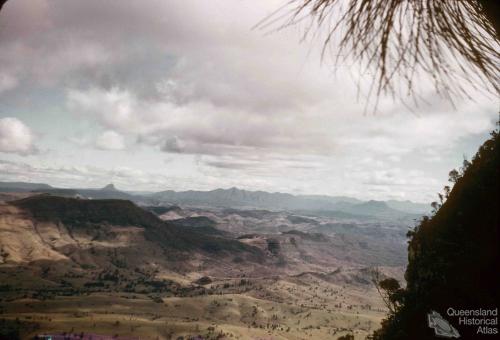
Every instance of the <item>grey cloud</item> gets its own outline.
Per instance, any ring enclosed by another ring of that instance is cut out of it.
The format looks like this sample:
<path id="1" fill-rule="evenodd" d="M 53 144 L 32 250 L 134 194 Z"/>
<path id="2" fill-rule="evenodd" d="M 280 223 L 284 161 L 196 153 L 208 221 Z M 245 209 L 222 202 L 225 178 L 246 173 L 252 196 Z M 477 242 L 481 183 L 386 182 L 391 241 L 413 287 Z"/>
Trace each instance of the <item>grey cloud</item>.
<path id="1" fill-rule="evenodd" d="M 328 131 L 317 127 L 314 122 L 308 122 L 306 117 L 292 112 L 266 116 L 252 113 L 242 109 L 234 109 L 218 107 L 208 102 L 194 102 L 184 105 L 179 105 L 166 101 L 143 101 L 132 93 L 118 89 L 107 91 L 99 89 L 91 89 L 86 91 L 72 90 L 68 92 L 68 109 L 80 116 L 98 119 L 106 128 L 136 135 L 139 142 L 152 145 L 159 145 L 161 150 L 169 152 L 180 152 L 194 154 L 215 154 L 253 152 L 251 150 L 279 149 L 286 153 L 329 153 L 332 147 Z M 176 136 L 174 141 L 169 137 L 163 136 Z"/>
<path id="2" fill-rule="evenodd" d="M 425 93 L 430 105 L 417 108 L 412 112 L 389 97 L 381 97 L 377 115 L 362 115 L 366 102 L 357 100 L 358 89 L 353 81 L 360 72 L 340 69 L 334 77 L 328 63 L 320 65 L 317 45 L 299 45 L 300 32 L 289 30 L 268 35 L 250 29 L 255 23 L 280 5 L 283 1 L 183 0 L 108 1 L 94 0 L 13 0 L 1 11 L 0 50 L 0 101 L 5 104 L 14 91 L 24 99 L 52 91 L 67 99 L 47 100 L 41 110 L 67 112 L 75 121 L 87 120 L 91 126 L 114 131 L 128 140 L 137 140 L 135 151 L 146 147 L 154 158 L 172 157 L 171 166 L 188 157 L 197 157 L 204 177 L 176 181 L 188 188 L 232 185 L 263 189 L 296 190 L 312 193 L 328 190 L 356 195 L 364 192 L 366 187 L 392 194 L 422 196 L 422 190 L 434 191 L 442 173 L 454 166 L 452 154 L 462 154 L 460 143 L 470 136 L 482 136 L 492 127 L 497 115 L 495 101 L 476 96 L 479 103 L 457 102 L 456 109 L 436 99 L 435 93 Z M 108 169 L 61 167 L 52 169 L 38 165 L 28 170 L 18 169 L 21 175 L 29 172 L 41 179 L 57 178 L 60 182 L 105 183 L 112 172 Z M 95 135 L 89 132 L 89 136 L 69 137 L 81 148 L 95 150 Z M 143 187 L 152 185 L 144 172 L 130 182 Z M 360 92 L 365 93 L 372 79 L 360 78 Z M 424 173 L 407 177 L 413 167 L 423 167 Z M 428 158 L 447 155 L 445 161 L 430 163 Z M 11 108 L 3 103 L 1 113 L 9 114 Z M 137 160 L 131 151 L 128 155 L 131 165 Z M 119 161 L 110 158 L 108 167 L 116 165 Z M 122 143 L 117 142 L 113 148 L 121 150 Z M 163 184 L 172 182 L 158 175 Z M 128 173 L 122 169 L 115 176 Z M 389 183 L 400 183 L 396 189 Z M 424 180 L 430 185 L 423 189 Z"/>
<path id="3" fill-rule="evenodd" d="M 267 159 L 259 161 L 239 160 L 223 160 L 220 159 L 216 160 L 207 160 L 203 162 L 206 165 L 211 167 L 224 169 L 243 170 L 266 170 L 266 169 L 270 172 L 275 171 L 275 168 L 282 168 L 293 169 L 306 170 L 317 169 L 319 165 L 310 165 L 306 163 L 290 164 L 286 164 L 272 163 Z"/>
<path id="4" fill-rule="evenodd" d="M 247 162 L 232 162 L 216 160 L 217 161 L 209 161 L 205 162 L 206 165 L 211 166 L 216 168 L 229 169 L 239 170 L 244 169 L 252 168 L 254 164 L 245 163 Z"/>
<path id="5" fill-rule="evenodd" d="M 305 156 L 297 155 L 289 155 L 285 157 L 281 154 L 277 153 L 252 153 L 251 152 L 234 155 L 229 154 L 223 155 L 210 155 L 201 157 L 200 162 L 203 166 L 215 169 L 228 170 L 235 170 L 240 171 L 245 174 L 250 174 L 254 176 L 265 177 L 269 177 L 282 176 L 284 173 L 293 174 L 297 176 L 307 176 L 324 167 L 327 160 L 325 157 L 314 155 Z"/>
<path id="6" fill-rule="evenodd" d="M 0 71 L 0 93 L 8 91 L 14 89 L 18 84 L 18 79 L 14 77 L 8 73 L 1 73 Z"/>
<path id="7" fill-rule="evenodd" d="M 254 114 L 271 113 L 289 108 L 303 108 L 329 94 L 328 78 L 297 70 L 297 64 L 305 63 L 306 53 L 299 49 L 296 40 L 287 41 L 279 37 L 266 37 L 249 29 L 274 5 L 253 4 L 255 14 L 251 16 L 238 3 L 217 6 L 203 1 L 169 1 L 113 2 L 68 0 L 64 1 L 16 0 L 4 11 L 2 21 L 5 26 L 0 33 L 1 61 L 4 66 L 15 70 L 18 78 L 27 83 L 37 83 L 53 86 L 61 85 L 73 87 L 99 86 L 107 90 L 116 87 L 132 91 L 137 96 L 147 98 L 166 96 L 179 103 L 206 101 L 217 107 L 245 108 Z M 32 19 L 32 24 L 20 19 L 27 15 Z M 164 83 L 176 84 L 165 92 Z M 238 22 L 230 19 L 241 14 Z"/>
<path id="8" fill-rule="evenodd" d="M 175 138 L 169 138 L 164 141 L 160 148 L 161 151 L 173 153 L 182 153 L 182 148 L 178 139 L 174 137 Z"/>

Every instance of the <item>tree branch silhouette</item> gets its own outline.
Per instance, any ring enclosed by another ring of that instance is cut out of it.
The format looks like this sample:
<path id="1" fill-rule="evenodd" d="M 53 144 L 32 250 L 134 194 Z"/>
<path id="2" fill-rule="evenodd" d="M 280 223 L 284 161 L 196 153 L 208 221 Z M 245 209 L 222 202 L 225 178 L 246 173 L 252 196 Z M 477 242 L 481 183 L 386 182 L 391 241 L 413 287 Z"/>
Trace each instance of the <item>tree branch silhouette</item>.
<path id="1" fill-rule="evenodd" d="M 0 0 L 0 12 L 3 6 L 7 1 L 8 0 Z"/>
<path id="2" fill-rule="evenodd" d="M 290 0 L 287 4 L 257 24 L 257 28 L 268 30 L 280 30 L 299 24 L 305 24 L 304 39 L 323 35 L 322 59 L 330 53 L 335 55 L 335 63 L 350 58 L 367 68 L 372 68 L 376 73 L 368 96 L 375 95 L 377 99 L 381 93 L 388 93 L 402 98 L 409 95 L 417 99 L 416 83 L 419 83 L 421 76 L 427 76 L 438 93 L 452 102 L 458 97 L 470 97 L 469 92 L 470 87 L 496 95 L 499 91 L 500 40 L 498 33 L 498 6 L 487 0 L 471 0 L 453 1 L 431 0 Z"/>

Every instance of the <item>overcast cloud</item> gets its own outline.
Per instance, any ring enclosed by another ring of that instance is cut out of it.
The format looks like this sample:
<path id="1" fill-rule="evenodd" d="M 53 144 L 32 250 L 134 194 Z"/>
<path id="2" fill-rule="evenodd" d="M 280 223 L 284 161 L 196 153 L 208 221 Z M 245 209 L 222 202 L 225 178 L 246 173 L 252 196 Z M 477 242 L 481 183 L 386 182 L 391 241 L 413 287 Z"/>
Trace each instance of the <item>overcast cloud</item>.
<path id="1" fill-rule="evenodd" d="M 299 193 L 342 195 L 379 199 L 395 198 L 430 201 L 445 184 L 448 171 L 459 165 L 464 154 L 470 157 L 494 126 L 498 108 L 495 100 L 471 93 L 476 101 L 465 100 L 457 102 L 455 107 L 440 99 L 424 81 L 421 85 L 426 102 L 411 110 L 397 101 L 382 97 L 376 114 L 365 114 L 363 95 L 371 81 L 369 72 L 360 77 L 354 65 L 321 64 L 317 42 L 300 43 L 300 27 L 270 34 L 252 28 L 258 21 L 281 5 L 284 1 L 224 0 L 151 0 L 143 1 L 11 0 L 0 13 L 0 159 L 0 180 L 36 180 L 63 186 L 102 186 L 111 181 L 127 190 L 206 189 L 235 186 L 247 189 Z"/>

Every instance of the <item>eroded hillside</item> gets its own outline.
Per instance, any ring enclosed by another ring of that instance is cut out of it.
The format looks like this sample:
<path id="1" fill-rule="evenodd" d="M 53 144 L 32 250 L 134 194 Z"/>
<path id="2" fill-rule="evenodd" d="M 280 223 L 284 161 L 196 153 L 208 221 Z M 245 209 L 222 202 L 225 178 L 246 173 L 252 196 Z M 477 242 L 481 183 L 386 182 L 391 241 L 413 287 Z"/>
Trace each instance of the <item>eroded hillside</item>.
<path id="1" fill-rule="evenodd" d="M 9 328 L 21 328 L 20 336 L 30 336 L 44 330 L 57 334 L 71 330 L 96 334 L 118 334 L 122 336 L 170 339 L 175 336 L 203 334 L 203 338 L 211 339 L 221 335 L 245 339 L 254 336 L 272 335 L 277 338 L 304 339 L 314 336 L 325 338 L 351 333 L 361 338 L 377 327 L 385 310 L 371 282 L 371 266 L 376 265 L 392 275 L 401 276 L 404 251 L 393 250 L 381 252 L 383 243 L 400 243 L 399 230 L 389 225 L 383 228 L 355 223 L 349 226 L 323 217 L 259 210 L 214 210 L 174 207 L 150 207 L 146 209 L 124 200 L 92 200 L 42 195 L 29 196 L 0 203 L 0 250 L 1 308 Z M 20 316 L 26 318 L 21 324 L 11 323 Z"/>

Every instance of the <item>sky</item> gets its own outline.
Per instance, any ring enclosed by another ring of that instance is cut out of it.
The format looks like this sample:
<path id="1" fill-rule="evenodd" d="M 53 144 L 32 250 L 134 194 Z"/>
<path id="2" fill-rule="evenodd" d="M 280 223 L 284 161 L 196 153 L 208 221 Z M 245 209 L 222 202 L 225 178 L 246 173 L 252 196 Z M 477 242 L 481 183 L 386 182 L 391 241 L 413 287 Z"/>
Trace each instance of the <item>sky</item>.
<path id="1" fill-rule="evenodd" d="M 61 187 L 100 187 L 113 182 L 118 189 L 135 191 L 196 190 L 236 187 L 243 189 L 298 194 L 346 195 L 362 199 L 399 199 L 430 203 L 447 183 L 449 170 L 460 166 L 464 157 L 470 159 L 494 127 L 498 114 L 498 100 L 471 90 L 472 99 L 457 99 L 453 105 L 437 95 L 430 84 L 422 81 L 422 102 L 410 107 L 397 98 L 381 96 L 375 112 L 365 96 L 373 75 L 346 61 L 338 64 L 320 58 L 321 47 L 319 39 L 302 40 L 303 27 L 297 26 L 278 31 L 254 29 L 255 24 L 284 4 L 279 0 L 145 0 L 141 1 L 9 0 L 0 13 L 0 181 L 42 182 Z"/>

